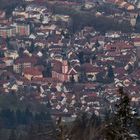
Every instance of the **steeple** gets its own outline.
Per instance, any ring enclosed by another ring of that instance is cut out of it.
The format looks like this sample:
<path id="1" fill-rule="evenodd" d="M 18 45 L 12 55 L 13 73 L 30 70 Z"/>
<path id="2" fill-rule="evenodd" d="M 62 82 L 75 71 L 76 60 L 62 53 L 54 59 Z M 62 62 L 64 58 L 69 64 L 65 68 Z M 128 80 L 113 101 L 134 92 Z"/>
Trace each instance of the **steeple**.
<path id="1" fill-rule="evenodd" d="M 68 61 L 66 60 L 62 60 L 62 73 L 65 74 L 68 72 Z"/>
<path id="2" fill-rule="evenodd" d="M 68 71 L 68 62 L 66 53 L 66 49 L 67 48 L 63 47 L 62 52 L 62 73 L 66 74 Z"/>

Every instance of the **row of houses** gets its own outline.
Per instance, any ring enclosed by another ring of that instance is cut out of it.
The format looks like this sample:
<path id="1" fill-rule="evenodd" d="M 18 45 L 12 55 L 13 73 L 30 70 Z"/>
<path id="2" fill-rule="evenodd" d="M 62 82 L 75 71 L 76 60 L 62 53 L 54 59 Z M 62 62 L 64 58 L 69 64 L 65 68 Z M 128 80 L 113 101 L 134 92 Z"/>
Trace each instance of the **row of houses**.
<path id="1" fill-rule="evenodd" d="M 110 3 L 115 4 L 121 8 L 123 8 L 127 10 L 134 10 L 135 8 L 136 7 L 132 4 L 126 1 L 122 0 L 106 0 L 107 3 Z"/>

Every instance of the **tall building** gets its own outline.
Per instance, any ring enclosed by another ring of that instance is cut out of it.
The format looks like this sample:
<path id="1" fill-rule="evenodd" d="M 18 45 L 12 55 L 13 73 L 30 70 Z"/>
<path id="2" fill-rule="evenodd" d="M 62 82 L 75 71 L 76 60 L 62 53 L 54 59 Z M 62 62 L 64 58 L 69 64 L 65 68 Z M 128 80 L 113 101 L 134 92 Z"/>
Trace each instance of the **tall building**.
<path id="1" fill-rule="evenodd" d="M 16 26 L 16 33 L 21 36 L 26 36 L 30 35 L 30 28 L 29 24 L 23 23 L 17 23 L 15 24 Z"/>
<path id="2" fill-rule="evenodd" d="M 11 37 L 16 35 L 16 27 L 12 26 L 1 26 L 0 29 L 0 36 L 4 38 L 9 37 Z"/>

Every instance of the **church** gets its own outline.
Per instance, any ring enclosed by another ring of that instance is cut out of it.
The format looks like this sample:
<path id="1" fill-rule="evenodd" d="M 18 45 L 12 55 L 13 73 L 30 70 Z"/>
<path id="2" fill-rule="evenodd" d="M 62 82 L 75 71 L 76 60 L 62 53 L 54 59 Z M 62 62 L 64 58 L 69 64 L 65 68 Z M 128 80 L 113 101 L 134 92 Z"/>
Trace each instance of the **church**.
<path id="1" fill-rule="evenodd" d="M 68 60 L 64 59 L 61 60 L 63 61 L 57 60 L 53 60 L 52 65 L 52 78 L 55 78 L 62 82 L 70 82 L 74 81 L 77 82 L 78 80 L 78 73 L 74 68 L 69 65 Z"/>

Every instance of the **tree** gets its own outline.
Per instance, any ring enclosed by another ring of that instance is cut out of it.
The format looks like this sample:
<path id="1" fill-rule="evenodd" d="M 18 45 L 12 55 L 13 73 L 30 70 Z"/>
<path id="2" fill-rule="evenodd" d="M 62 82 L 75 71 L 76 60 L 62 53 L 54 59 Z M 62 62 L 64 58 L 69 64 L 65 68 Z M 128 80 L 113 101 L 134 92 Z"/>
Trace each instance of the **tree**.
<path id="1" fill-rule="evenodd" d="M 132 113 L 132 108 L 130 105 L 130 99 L 128 95 L 128 94 L 123 91 L 123 88 L 119 88 L 119 90 L 118 92 L 120 96 L 120 100 L 116 103 L 116 108 L 115 112 L 106 118 L 108 120 L 103 120 L 103 123 L 100 118 L 100 117 L 95 115 L 94 113 L 91 115 L 87 113 L 80 113 L 72 125 L 68 130 L 71 131 L 64 134 L 65 136 L 68 135 L 70 140 L 132 140 L 132 136 L 130 135 L 133 131 L 132 127 L 130 127 L 132 123 L 132 121 L 134 117 Z"/>
<path id="2" fill-rule="evenodd" d="M 44 17 L 41 13 L 40 18 L 40 22 L 43 22 L 44 18 Z"/>
<path id="3" fill-rule="evenodd" d="M 50 119 L 49 122 L 47 119 L 47 122 L 41 121 L 43 122 L 35 123 L 33 125 L 32 124 L 28 133 L 28 140 L 48 140 L 48 139 L 52 140 L 56 140 L 55 135 L 56 137 L 56 134 L 54 130 L 53 123 L 49 123 Z M 40 119 L 42 119 L 41 113 L 40 115 Z M 45 117 L 44 114 L 43 116 Z"/>
<path id="4" fill-rule="evenodd" d="M 133 71 L 133 66 L 130 64 L 128 64 L 128 69 L 127 70 L 128 74 L 131 74 Z"/>
<path id="5" fill-rule="evenodd" d="M 100 73 L 99 72 L 96 76 L 96 81 L 102 83 L 104 83 L 104 74 Z"/>
<path id="6" fill-rule="evenodd" d="M 119 124 L 121 127 L 125 127 L 129 126 L 130 121 L 132 118 L 131 110 L 132 111 L 130 108 L 130 100 L 127 94 L 127 93 L 124 92 L 122 86 L 120 89 L 119 87 L 120 100 L 121 101 L 116 104 L 117 109 L 116 114 L 116 119 L 117 119 Z"/>
<path id="7" fill-rule="evenodd" d="M 100 45 L 98 40 L 97 39 L 94 45 L 96 49 L 98 49 Z"/>
<path id="8" fill-rule="evenodd" d="M 82 64 L 84 63 L 84 54 L 82 50 L 80 53 L 79 51 L 78 57 L 81 65 Z"/>
<path id="9" fill-rule="evenodd" d="M 78 81 L 79 82 L 86 82 L 87 81 L 87 77 L 86 72 L 82 69 L 79 76 Z"/>
<path id="10" fill-rule="evenodd" d="M 31 111 L 30 112 L 29 108 L 26 108 L 25 113 L 25 123 L 28 125 L 32 123 L 33 119 L 33 115 Z"/>
<path id="11" fill-rule="evenodd" d="M 17 136 L 16 135 L 15 130 L 11 130 L 11 132 L 8 140 L 17 140 Z"/>
<path id="12" fill-rule="evenodd" d="M 99 127 L 101 123 L 100 117 L 96 116 L 93 112 L 93 114 L 82 112 L 84 113 L 80 113 L 77 117 L 75 121 L 73 122 L 72 126 L 66 126 L 69 128 L 68 131 L 64 132 L 66 128 L 63 128 L 64 136 L 64 137 L 68 136 L 69 139 L 74 140 L 99 140 L 98 136 L 97 136 L 99 131 Z"/>
<path id="13" fill-rule="evenodd" d="M 15 128 L 16 124 L 16 120 L 14 111 L 13 111 L 9 109 L 5 109 L 1 110 L 1 111 L 0 115 L 3 121 L 4 127 L 7 128 Z"/>
<path id="14" fill-rule="evenodd" d="M 108 68 L 108 74 L 107 75 L 110 80 L 114 80 L 114 73 L 113 69 L 111 65 L 109 65 Z"/>
<path id="15" fill-rule="evenodd" d="M 30 140 L 35 140 L 36 138 L 37 127 L 35 125 L 31 125 L 29 130 L 28 133 L 27 139 Z"/>
<path id="16" fill-rule="evenodd" d="M 31 45 L 29 49 L 29 52 L 32 53 L 35 51 L 35 46 L 33 41 L 32 40 Z"/>
<path id="17" fill-rule="evenodd" d="M 119 90 L 120 100 L 121 101 L 117 102 L 116 106 L 116 110 L 114 114 L 110 120 L 109 120 L 107 124 L 105 124 L 103 130 L 102 128 L 103 133 L 103 137 L 108 140 L 115 140 L 113 139 L 120 140 L 132 140 L 132 137 L 130 135 L 130 128 L 129 130 L 133 117 L 133 116 L 131 112 L 132 110 L 130 106 L 130 99 L 128 95 L 124 92 L 122 87 L 119 88 Z"/>
<path id="18" fill-rule="evenodd" d="M 74 76 L 73 74 L 70 78 L 70 82 L 73 83 L 75 82 Z"/>
<path id="19" fill-rule="evenodd" d="M 6 45 L 9 50 L 10 48 L 10 39 L 7 35 L 6 40 Z"/>
<path id="20" fill-rule="evenodd" d="M 3 58 L 4 56 L 4 52 L 2 50 L 0 53 L 0 58 Z"/>
<path id="21" fill-rule="evenodd" d="M 24 53 L 24 48 L 20 47 L 18 53 L 20 57 L 23 57 Z"/>
<path id="22" fill-rule="evenodd" d="M 22 118 L 23 118 L 21 110 L 17 109 L 16 112 L 16 120 L 18 125 L 21 124 L 22 124 Z"/>
<path id="23" fill-rule="evenodd" d="M 48 62 L 47 65 L 45 64 L 46 65 L 44 71 L 43 72 L 43 76 L 46 77 L 51 77 L 52 75 L 52 67 L 50 62 Z"/>

